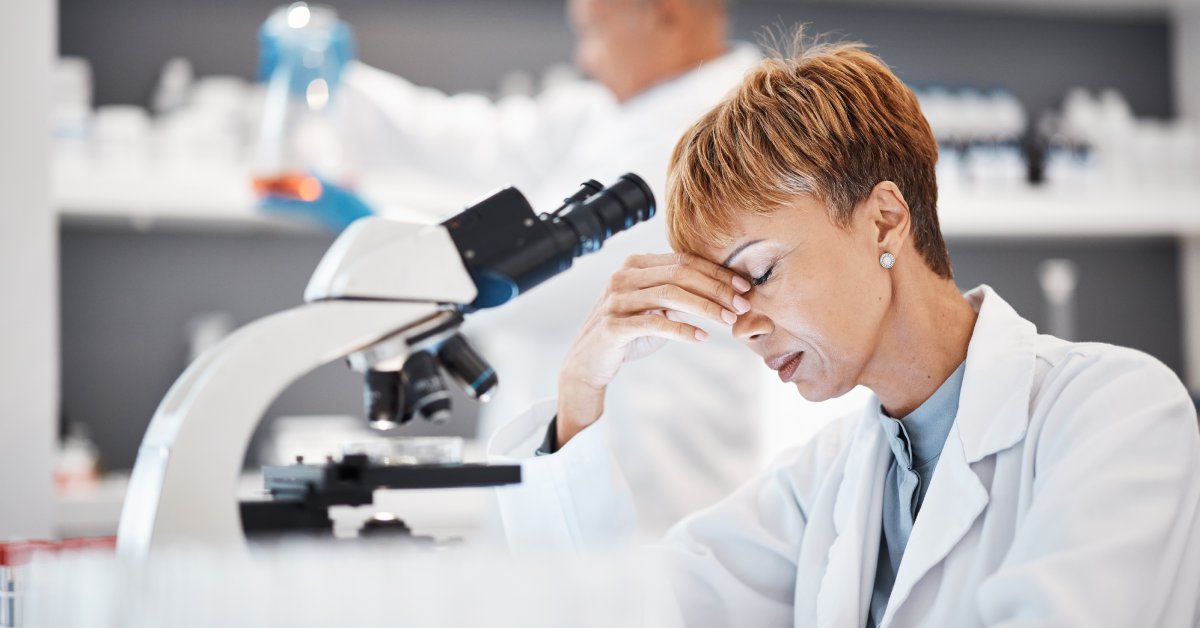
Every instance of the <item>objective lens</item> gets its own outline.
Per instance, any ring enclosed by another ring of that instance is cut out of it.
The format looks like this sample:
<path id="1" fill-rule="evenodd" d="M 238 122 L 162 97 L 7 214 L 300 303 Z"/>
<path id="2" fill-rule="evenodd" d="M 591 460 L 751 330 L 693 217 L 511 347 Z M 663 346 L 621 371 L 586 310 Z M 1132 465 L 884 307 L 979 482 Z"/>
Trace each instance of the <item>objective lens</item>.
<path id="1" fill-rule="evenodd" d="M 467 342 L 461 335 L 457 334 L 442 344 L 438 354 L 439 360 L 449 373 L 462 383 L 468 394 L 483 401 L 487 400 L 491 392 L 498 383 L 498 379 L 494 370 Z"/>
<path id="2" fill-rule="evenodd" d="M 383 371 L 367 370 L 365 377 L 364 400 L 365 415 L 371 427 L 380 430 L 392 429 L 410 420 L 412 414 L 405 411 L 404 394 L 400 373 L 395 371 Z"/>
<path id="3" fill-rule="evenodd" d="M 439 372 L 437 362 L 431 354 L 421 351 L 409 357 L 403 368 L 407 381 L 407 394 L 415 411 L 421 413 L 427 420 L 437 423 L 443 423 L 449 420 L 451 415 L 450 395 Z"/>

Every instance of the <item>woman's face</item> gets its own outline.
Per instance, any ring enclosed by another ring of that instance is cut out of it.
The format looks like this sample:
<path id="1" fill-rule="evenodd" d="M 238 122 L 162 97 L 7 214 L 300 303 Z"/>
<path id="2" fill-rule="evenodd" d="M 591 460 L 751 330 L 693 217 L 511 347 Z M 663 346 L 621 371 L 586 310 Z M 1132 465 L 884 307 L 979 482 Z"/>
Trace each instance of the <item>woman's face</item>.
<path id="1" fill-rule="evenodd" d="M 733 334 L 764 359 L 783 381 L 794 383 L 805 399 L 820 401 L 841 395 L 858 384 L 876 349 L 892 298 L 892 282 L 879 261 L 883 248 L 878 214 L 870 211 L 870 200 L 856 208 L 849 230 L 833 224 L 823 203 L 807 195 L 766 217 L 744 213 L 733 243 L 711 253 L 713 261 L 723 263 L 755 285 L 747 295 L 752 308 L 733 325 Z"/>

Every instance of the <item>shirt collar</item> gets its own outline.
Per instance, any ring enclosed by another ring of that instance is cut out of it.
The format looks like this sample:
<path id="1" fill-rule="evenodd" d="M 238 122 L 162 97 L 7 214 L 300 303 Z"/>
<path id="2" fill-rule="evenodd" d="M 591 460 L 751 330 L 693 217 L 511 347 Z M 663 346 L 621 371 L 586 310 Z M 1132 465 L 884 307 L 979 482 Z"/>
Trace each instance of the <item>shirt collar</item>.
<path id="1" fill-rule="evenodd" d="M 957 412 L 965 367 L 965 361 L 941 384 L 937 390 L 916 409 L 899 421 L 881 412 L 881 419 L 885 431 L 892 443 L 893 450 L 899 456 L 898 447 L 904 451 L 907 464 L 913 467 L 921 466 L 935 459 L 940 455 Z"/>

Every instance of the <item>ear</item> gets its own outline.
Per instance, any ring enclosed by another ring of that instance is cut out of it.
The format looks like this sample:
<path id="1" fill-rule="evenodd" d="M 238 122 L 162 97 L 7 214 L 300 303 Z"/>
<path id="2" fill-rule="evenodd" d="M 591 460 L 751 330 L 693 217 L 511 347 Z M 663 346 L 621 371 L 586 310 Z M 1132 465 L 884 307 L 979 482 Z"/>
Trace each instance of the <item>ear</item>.
<path id="1" fill-rule="evenodd" d="M 902 250 L 909 238 L 911 231 L 910 209 L 902 193 L 896 184 L 890 181 L 883 181 L 874 186 L 866 202 L 867 215 L 875 228 L 877 241 L 881 252 L 889 251 L 895 254 Z"/>

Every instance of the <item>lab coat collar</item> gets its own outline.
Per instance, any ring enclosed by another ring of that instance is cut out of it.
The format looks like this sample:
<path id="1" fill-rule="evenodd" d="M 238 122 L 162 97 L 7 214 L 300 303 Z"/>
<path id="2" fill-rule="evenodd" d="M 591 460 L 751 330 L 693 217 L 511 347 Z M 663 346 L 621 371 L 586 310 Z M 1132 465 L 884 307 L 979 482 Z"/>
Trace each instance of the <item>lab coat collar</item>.
<path id="1" fill-rule="evenodd" d="M 966 459 L 964 448 L 957 446 L 963 435 L 957 423 L 951 430 L 927 494 L 907 545 L 880 627 L 885 628 L 891 624 L 895 615 L 909 598 L 916 585 L 957 546 L 972 528 L 976 520 L 986 508 L 990 500 L 989 493 Z M 959 417 L 963 416 L 961 407 Z"/>
<path id="2" fill-rule="evenodd" d="M 989 502 L 989 491 L 970 465 L 1021 441 L 1025 436 L 1029 420 L 1028 404 L 1034 376 L 1035 358 L 1033 343 L 1036 330 L 1033 324 L 1023 319 L 988 286 L 982 285 L 965 296 L 979 314 L 969 346 L 959 408 L 905 552 L 881 626 L 887 627 L 920 580 L 949 554 L 968 533 Z"/>
<path id="3" fill-rule="evenodd" d="M 879 549 L 882 514 L 882 499 L 886 473 L 892 455 L 878 421 L 879 400 L 872 395 L 857 426 L 847 458 L 834 506 L 833 525 L 836 537 L 829 550 L 826 569 L 820 583 L 816 603 L 816 625 L 823 628 L 865 625 L 873 586 L 873 577 Z M 858 604 L 849 604 L 847 600 L 856 600 Z"/>
<path id="4" fill-rule="evenodd" d="M 956 422 L 966 462 L 973 463 L 1020 442 L 1025 436 L 1029 421 L 1029 401 L 1035 374 L 1036 359 L 1034 349 L 1036 329 L 1032 323 L 1024 319 L 989 286 L 982 285 L 964 295 L 979 314 L 968 349 L 963 385 Z"/>

